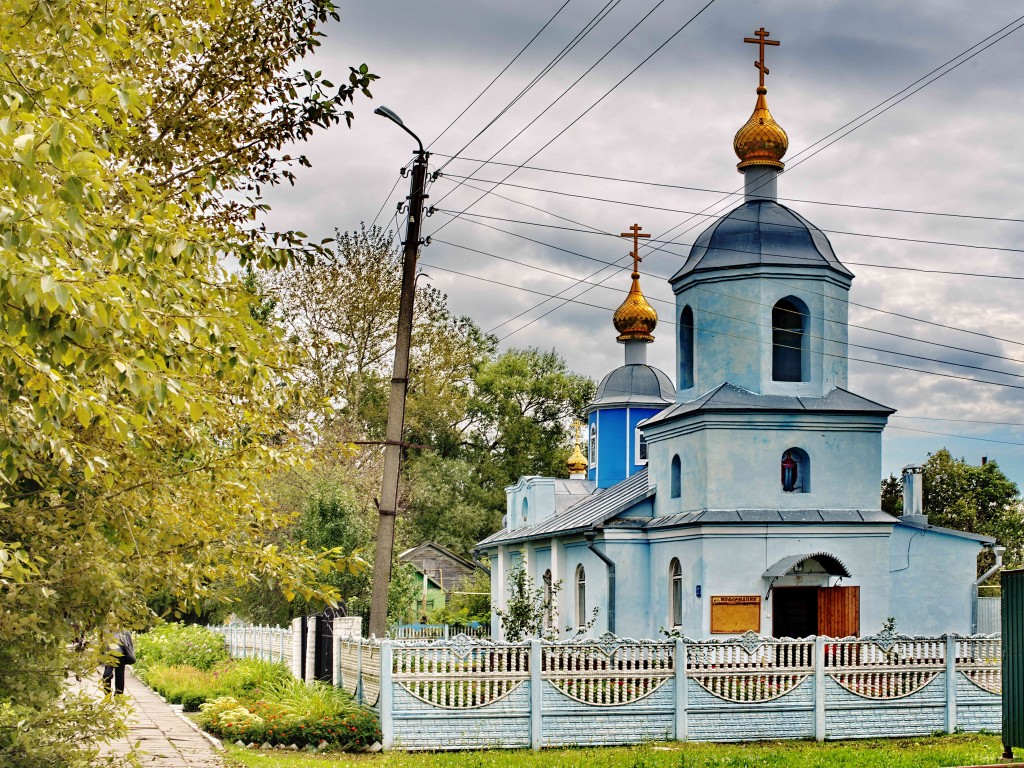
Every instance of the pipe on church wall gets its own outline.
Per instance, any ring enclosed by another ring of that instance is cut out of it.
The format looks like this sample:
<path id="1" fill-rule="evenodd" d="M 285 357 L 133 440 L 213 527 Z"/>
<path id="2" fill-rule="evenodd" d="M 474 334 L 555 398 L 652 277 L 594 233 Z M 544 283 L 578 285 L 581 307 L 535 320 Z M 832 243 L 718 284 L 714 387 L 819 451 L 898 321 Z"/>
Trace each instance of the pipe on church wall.
<path id="1" fill-rule="evenodd" d="M 608 573 L 608 597 L 607 601 L 608 621 L 607 631 L 615 635 L 615 626 L 616 604 L 615 600 L 616 584 L 616 564 L 605 554 L 595 547 L 595 543 L 596 533 L 589 531 L 584 534 L 588 549 L 592 552 L 606 564 Z"/>

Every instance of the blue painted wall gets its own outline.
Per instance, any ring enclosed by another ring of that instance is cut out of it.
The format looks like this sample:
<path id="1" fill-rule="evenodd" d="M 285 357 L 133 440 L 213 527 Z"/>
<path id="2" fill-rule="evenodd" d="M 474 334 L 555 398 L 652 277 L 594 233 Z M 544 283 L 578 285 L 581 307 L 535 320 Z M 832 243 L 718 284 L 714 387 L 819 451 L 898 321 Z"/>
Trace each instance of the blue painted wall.
<path id="1" fill-rule="evenodd" d="M 640 422 L 657 414 L 662 409 L 634 407 L 597 408 L 588 415 L 588 434 L 592 426 L 597 425 L 597 463 L 588 469 L 588 478 L 601 488 L 607 488 L 612 486 L 643 469 L 648 463 L 637 462 L 637 440 L 636 429 Z"/>

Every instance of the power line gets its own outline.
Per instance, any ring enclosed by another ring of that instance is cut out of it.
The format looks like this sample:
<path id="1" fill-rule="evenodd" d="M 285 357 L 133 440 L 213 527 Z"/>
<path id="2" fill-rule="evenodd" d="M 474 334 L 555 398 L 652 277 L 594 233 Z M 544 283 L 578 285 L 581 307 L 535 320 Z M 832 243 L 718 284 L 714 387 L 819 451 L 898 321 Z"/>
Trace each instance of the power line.
<path id="1" fill-rule="evenodd" d="M 957 247 L 979 250 L 987 250 L 1016 253 L 1024 253 L 1024 249 L 998 246 L 989 246 L 908 238 L 834 230 L 819 229 L 823 232 L 921 244 Z M 592 227 L 588 229 L 578 229 L 556 225 L 500 217 L 465 211 L 460 212 L 447 209 L 435 208 L 435 211 L 447 214 L 453 218 L 468 216 L 548 228 L 553 228 L 568 231 L 602 235 L 610 237 L 618 237 L 614 233 L 603 231 Z M 694 243 L 681 243 L 675 240 L 665 240 L 652 237 L 648 242 L 670 245 L 692 246 Z M 720 219 L 725 217 L 714 214 L 707 214 L 700 212 L 678 211 L 684 213 L 691 213 L 693 217 L 700 216 Z M 777 226 L 803 230 L 803 227 L 797 225 L 773 224 Z M 655 206 L 637 205 L 636 207 L 652 208 L 659 210 L 674 210 Z M 742 253 L 752 253 L 742 249 L 730 249 L 718 247 L 724 250 L 730 250 Z M 686 258 L 683 254 L 668 251 L 674 255 Z M 802 258 L 788 255 L 787 258 Z"/>
<path id="2" fill-rule="evenodd" d="M 871 351 L 910 358 L 918 360 L 991 373 L 1016 378 L 1024 378 L 1024 375 L 986 367 L 933 358 L 908 352 L 893 350 L 847 341 L 848 346 Z M 436 242 L 452 246 L 574 281 L 611 290 L 610 287 L 576 278 L 573 276 L 476 249 L 437 239 Z M 771 327 L 751 319 L 727 315 L 704 308 L 700 312 L 704 315 L 709 315 L 761 327 Z M 762 307 L 770 306 L 762 302 L 706 289 L 708 293 Z M 849 327 L 848 323 L 791 311 L 793 314 L 842 325 Z M 939 346 L 982 356 L 988 356 L 981 352 L 935 343 Z M 886 332 L 889 335 L 903 340 L 918 341 L 904 335 Z M 674 302 L 652 297 L 647 297 L 654 301 L 675 306 Z M 809 338 L 826 342 L 831 340 L 824 337 L 808 334 Z M 1007 358 L 1001 358 L 1023 365 L 1024 361 Z M 705 333 L 716 334 L 716 330 L 706 330 Z M 675 321 L 667 321 L 667 324 L 676 325 Z"/>
<path id="3" fill-rule="evenodd" d="M 709 7 L 716 1 L 709 0 L 705 5 L 685 22 L 666 40 L 577 117 L 562 129 L 551 139 L 527 158 L 524 162 L 528 162 L 549 146 L 585 116 L 645 64 L 655 55 L 685 29 Z M 570 89 L 584 77 L 616 48 L 666 0 L 660 1 L 610 49 L 576 81 L 571 85 Z M 499 150 L 492 157 L 499 153 L 557 102 L 556 100 Z M 486 193 L 464 209 L 468 210 L 485 197 Z M 515 168 L 504 178 L 505 182 L 519 169 Z M 440 226 L 437 231 L 451 223 L 450 221 Z M 568 92 L 568 88 L 562 95 Z"/>
<path id="4" fill-rule="evenodd" d="M 899 312 L 895 312 L 889 309 L 885 309 L 867 304 L 863 304 L 855 301 L 847 300 L 850 305 L 859 307 L 874 312 L 878 312 L 881 314 L 888 314 L 905 319 L 915 323 L 921 323 L 950 331 L 954 331 L 995 341 L 999 341 L 1020 346 L 1024 346 L 1024 342 L 1013 339 L 1009 339 L 996 336 L 953 326 L 949 326 L 921 317 L 916 317 L 912 315 Z M 498 231 L 531 243 L 533 243 L 565 253 L 599 262 L 603 264 L 611 266 L 613 265 L 617 266 L 617 262 L 613 262 L 605 261 L 601 259 L 564 248 L 559 247 L 534 238 L 529 238 L 522 234 L 504 229 L 500 227 L 480 221 L 475 221 L 471 219 L 463 219 L 466 221 Z M 540 304 L 529 309 L 524 310 L 514 317 L 495 327 L 495 330 L 528 312 L 541 306 Z M 550 314 L 554 310 L 550 310 L 536 317 L 526 325 L 516 329 L 516 333 L 529 325 Z M 660 280 L 668 280 L 665 276 L 648 272 L 641 272 L 653 279 Z M 865 330 L 887 335 L 892 335 L 887 331 L 880 331 L 876 329 L 872 329 L 865 327 L 861 327 Z M 935 341 L 926 341 L 922 339 L 921 343 L 931 344 L 939 346 L 949 346 Z M 792 285 L 776 280 L 772 281 L 783 287 L 793 289 Z M 585 280 L 593 279 L 598 274 L 604 270 L 603 267 L 587 277 Z M 811 291 L 809 292 L 819 297 L 825 295 L 818 292 Z M 676 254 L 671 251 L 666 251 L 666 253 L 686 258 L 680 254 Z M 992 355 L 988 353 L 976 352 L 976 354 L 982 354 L 995 357 L 1001 355 Z M 609 280 L 614 276 L 609 274 L 604 280 Z M 961 351 L 974 351 L 972 350 L 964 350 L 958 347 L 951 347 L 955 349 L 961 349 Z M 595 285 L 600 287 L 604 281 Z M 563 290 L 571 290 L 571 286 Z M 845 263 L 858 263 L 849 261 Z M 1005 358 L 1009 360 L 1015 358 Z M 871 266 L 867 264 L 860 265 Z M 803 288 L 800 290 L 809 290 Z M 584 293 L 590 290 L 589 288 Z"/>
<path id="5" fill-rule="evenodd" d="M 531 191 L 606 203 L 616 204 L 665 212 L 686 214 L 720 220 L 729 214 L 712 214 L 681 209 L 572 193 L 514 184 L 504 185 Z M 999 246 L 986 246 L 968 243 L 960 243 L 945 241 L 937 241 L 914 238 L 830 229 L 817 228 L 826 233 L 920 244 L 948 246 L 982 250 L 989 250 L 1019 253 L 1024 253 L 1024 249 Z M 774 226 L 793 229 L 806 229 L 802 225 L 786 224 L 777 221 Z M 483 183 L 500 183 L 481 179 L 475 179 Z M 456 178 L 467 178 L 469 177 L 450 176 Z M 664 242 L 677 243 L 673 240 Z"/>
<path id="6" fill-rule="evenodd" d="M 1024 390 L 1024 384 L 1020 385 L 1002 382 L 997 382 L 907 366 L 876 360 L 858 358 L 821 351 L 821 355 L 827 357 L 841 358 L 852 361 L 945 378 L 1014 389 Z M 424 262 L 425 266 L 469 278 L 525 292 L 532 293 L 550 298 L 563 298 L 545 292 L 514 285 L 500 281 Z M 754 337 L 740 336 L 716 330 L 714 335 L 765 344 L 770 342 Z M 612 312 L 612 308 L 572 299 L 563 299 L 563 301 L 575 303 Z M 660 321 L 670 325 L 677 325 L 672 321 Z M 506 336 L 497 341 L 505 340 Z M 1000 373 L 1000 375 L 1015 375 Z"/>
<path id="7" fill-rule="evenodd" d="M 936 435 L 1000 444 L 1016 446 L 1024 446 L 1024 442 L 1020 442 L 1008 441 L 991 438 L 987 438 L 956 434 L 952 433 L 926 430 L 895 425 L 887 425 L 887 429 L 891 429 Z"/>
<path id="8" fill-rule="evenodd" d="M 982 41 L 971 46 L 963 52 L 954 57 L 930 72 L 923 77 L 915 81 L 905 88 L 895 94 L 884 100 L 874 107 L 856 118 L 853 119 L 831 133 L 827 135 L 817 142 L 811 145 L 806 149 L 799 152 L 792 157 L 796 158 L 800 157 L 800 155 L 804 154 L 807 150 L 813 147 L 837 133 L 855 122 L 865 115 L 868 114 L 892 99 L 901 94 L 921 81 L 921 80 L 926 78 L 932 74 L 942 69 L 955 60 L 962 57 L 966 53 L 981 44 L 989 40 L 993 37 L 1014 24 L 1016 21 L 1010 24 L 1005 26 L 996 32 L 983 39 Z M 503 182 L 507 181 L 516 171 L 535 157 L 541 151 L 548 146 L 551 142 L 549 144 L 544 146 L 530 157 L 525 160 L 523 164 L 513 168 L 513 170 L 508 174 L 507 174 L 503 180 Z M 546 316 L 552 312 L 558 309 L 560 307 L 556 307 L 546 312 L 517 329 L 516 332 L 523 329 L 542 317 Z M 731 195 L 736 193 L 731 193 L 731 194 L 726 196 L 726 197 L 721 199 L 715 203 L 713 203 L 703 209 L 702 213 L 720 204 L 728 199 Z M 668 230 L 659 237 L 663 237 L 675 229 L 681 226 L 694 217 L 691 217 L 676 225 Z M 662 246 L 658 245 L 656 246 L 652 245 L 644 244 L 643 248 L 644 247 L 649 249 L 654 248 L 657 250 L 666 250 Z M 531 311 L 542 305 L 545 302 L 541 302 L 541 304 L 536 305 L 536 306 L 521 313 L 517 316 L 521 316 L 527 312 Z M 693 227 L 697 225 L 691 225 L 687 230 L 683 230 L 680 234 L 681 235 L 693 228 Z M 847 133 L 840 136 L 835 140 L 837 141 L 849 134 Z M 939 78 L 935 78 L 924 85 L 931 84 Z M 470 207 L 478 202 L 482 197 L 473 202 Z M 564 129 L 563 128 L 563 133 L 569 127 L 575 123 L 572 123 Z M 451 223 L 451 219 L 442 226 L 447 226 L 447 225 Z M 586 289 L 578 295 L 583 295 L 581 294 L 588 292 L 586 291 L 590 289 Z M 825 146 L 831 146 L 836 142 L 834 141 Z M 796 163 L 796 165 L 802 164 L 802 161 Z M 561 133 L 555 136 L 556 140 Z M 971 334 L 976 332 L 972 332 L 964 331 Z M 564 306 L 565 302 L 564 303 L 558 306 Z M 791 165 L 791 169 L 796 166 Z M 740 188 L 735 191 L 738 192 Z M 979 335 L 985 335 L 983 334 L 976 334 Z M 555 140 L 552 138 L 552 142 Z M 826 147 L 822 147 L 823 150 Z M 817 152 L 813 153 L 817 155 Z M 980 53 L 981 51 L 976 52 Z M 701 12 L 703 12 L 703 8 Z M 988 47 L 990 46 L 986 46 L 986 48 Z M 618 83 L 617 85 L 614 87 L 617 87 Z M 468 210 L 468 206 L 467 208 L 466 210 Z M 595 275 L 599 273 L 595 273 Z M 984 50 L 986 49 L 981 49 Z M 621 85 L 621 80 L 620 83 Z M 926 86 L 921 86 L 924 87 Z"/>
<path id="9" fill-rule="evenodd" d="M 501 70 L 468 105 L 442 131 L 431 143 L 428 149 L 445 135 L 466 112 L 476 104 L 497 81 L 522 55 L 560 14 L 563 9 L 572 1 L 566 0 L 540 29 Z M 480 133 L 492 124 L 493 119 L 474 139 L 479 137 Z M 468 143 L 464 149 L 469 146 Z"/>
<path id="10" fill-rule="evenodd" d="M 546 64 L 537 75 L 490 120 L 476 135 L 459 150 L 444 163 L 439 171 L 444 169 L 451 162 L 458 157 L 478 138 L 501 118 L 548 74 L 597 26 L 611 13 L 621 0 L 609 0 L 562 49 L 559 53 Z M 519 132 L 525 131 L 529 124 Z"/>
<path id="11" fill-rule="evenodd" d="M 488 161 L 473 158 L 459 157 L 461 161 L 503 166 L 563 175 L 615 182 L 732 196 L 744 196 L 742 190 L 731 192 L 721 190 L 618 177 L 614 177 L 527 165 L 519 165 L 492 160 Z M 947 217 L 1011 223 L 1024 223 L 1023 219 L 943 212 L 832 202 L 789 197 L 778 197 L 777 199 L 789 202 L 827 206 L 941 217 Z M 532 188 L 504 181 L 503 186 L 517 187 L 527 190 Z M 453 157 L 442 153 L 433 153 L 440 157 Z M 443 174 L 455 178 L 469 178 L 451 174 Z M 476 179 L 488 183 L 495 183 L 488 180 Z"/>

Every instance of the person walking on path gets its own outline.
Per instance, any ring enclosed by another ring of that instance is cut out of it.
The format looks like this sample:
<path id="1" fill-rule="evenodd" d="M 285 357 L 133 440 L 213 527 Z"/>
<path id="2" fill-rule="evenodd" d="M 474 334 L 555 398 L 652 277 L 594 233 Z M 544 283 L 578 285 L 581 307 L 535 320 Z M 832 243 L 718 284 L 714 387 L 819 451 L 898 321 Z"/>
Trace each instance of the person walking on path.
<path id="1" fill-rule="evenodd" d="M 109 649 L 114 657 L 114 663 L 104 665 L 100 686 L 107 694 L 123 695 L 125 691 L 125 675 L 126 667 L 136 662 L 133 639 L 131 633 L 125 629 L 116 633 L 115 638 Z"/>
<path id="2" fill-rule="evenodd" d="M 127 718 L 128 732 L 126 736 L 107 743 L 101 750 L 101 757 L 125 757 L 134 752 L 143 768 L 225 768 L 223 760 L 210 738 L 203 735 L 196 726 L 189 723 L 161 698 L 130 673 L 125 676 L 125 693 L 123 701 L 131 710 Z M 86 681 L 71 683 L 85 689 Z"/>

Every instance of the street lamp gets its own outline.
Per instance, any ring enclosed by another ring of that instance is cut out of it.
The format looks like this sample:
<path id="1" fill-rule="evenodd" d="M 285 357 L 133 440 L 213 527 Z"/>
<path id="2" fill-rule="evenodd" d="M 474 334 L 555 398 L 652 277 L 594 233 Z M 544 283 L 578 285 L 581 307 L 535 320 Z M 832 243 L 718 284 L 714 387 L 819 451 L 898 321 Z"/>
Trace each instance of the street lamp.
<path id="1" fill-rule="evenodd" d="M 417 254 L 420 243 L 420 229 L 429 154 L 425 151 L 420 140 L 393 111 L 382 106 L 375 109 L 374 113 L 389 119 L 417 140 L 418 148 L 412 168 L 410 192 L 408 198 L 408 221 L 404 245 L 401 291 L 394 364 L 391 385 L 385 441 L 383 476 L 380 501 L 368 632 L 371 636 L 384 637 L 386 633 L 388 590 L 391 573 L 403 437 L 415 288 Z"/>

